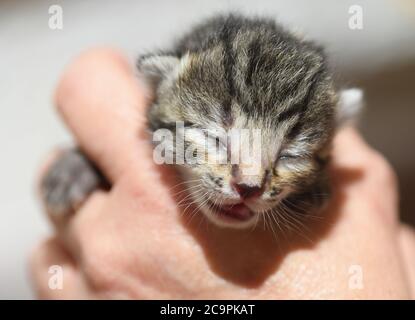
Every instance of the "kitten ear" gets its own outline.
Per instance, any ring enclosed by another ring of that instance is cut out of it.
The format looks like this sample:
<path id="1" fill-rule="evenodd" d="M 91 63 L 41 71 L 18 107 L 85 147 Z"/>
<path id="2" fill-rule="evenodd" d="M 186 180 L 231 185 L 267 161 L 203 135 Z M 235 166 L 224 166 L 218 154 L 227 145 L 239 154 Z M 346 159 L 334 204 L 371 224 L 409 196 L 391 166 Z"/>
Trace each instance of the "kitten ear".
<path id="1" fill-rule="evenodd" d="M 356 122 L 363 108 L 364 104 L 363 91 L 357 88 L 351 88 L 349 89 L 345 89 L 341 90 L 339 94 L 339 98 L 337 106 L 336 115 L 337 126 L 339 127 L 347 124 Z"/>
<path id="2" fill-rule="evenodd" d="M 138 69 L 141 73 L 147 83 L 155 90 L 163 80 L 167 78 L 173 74 L 180 62 L 180 59 L 174 56 L 168 55 L 147 55 L 139 58 L 137 65 Z"/>

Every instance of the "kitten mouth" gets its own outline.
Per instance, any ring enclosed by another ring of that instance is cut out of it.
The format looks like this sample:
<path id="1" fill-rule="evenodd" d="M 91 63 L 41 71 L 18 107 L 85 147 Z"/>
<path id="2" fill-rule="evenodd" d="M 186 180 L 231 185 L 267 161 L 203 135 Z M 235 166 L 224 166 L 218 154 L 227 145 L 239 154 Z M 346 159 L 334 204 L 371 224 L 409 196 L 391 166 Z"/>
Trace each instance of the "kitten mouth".
<path id="1" fill-rule="evenodd" d="M 229 221 L 241 221 L 239 222 L 247 221 L 254 217 L 255 213 L 246 206 L 245 204 L 241 203 L 234 204 L 230 205 L 225 205 L 219 206 L 211 203 L 211 206 L 214 210 L 216 216 L 222 219 Z"/>

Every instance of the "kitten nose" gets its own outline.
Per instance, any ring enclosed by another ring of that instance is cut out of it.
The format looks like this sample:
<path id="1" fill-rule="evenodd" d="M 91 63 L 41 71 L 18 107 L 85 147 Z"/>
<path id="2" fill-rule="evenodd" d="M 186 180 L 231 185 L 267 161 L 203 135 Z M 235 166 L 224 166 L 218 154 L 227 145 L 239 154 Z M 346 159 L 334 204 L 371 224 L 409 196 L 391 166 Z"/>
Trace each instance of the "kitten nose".
<path id="1" fill-rule="evenodd" d="M 263 192 L 264 191 L 262 187 L 258 186 L 252 186 L 242 183 L 233 183 L 232 186 L 235 191 L 239 194 L 242 199 L 257 197 L 261 196 Z"/>

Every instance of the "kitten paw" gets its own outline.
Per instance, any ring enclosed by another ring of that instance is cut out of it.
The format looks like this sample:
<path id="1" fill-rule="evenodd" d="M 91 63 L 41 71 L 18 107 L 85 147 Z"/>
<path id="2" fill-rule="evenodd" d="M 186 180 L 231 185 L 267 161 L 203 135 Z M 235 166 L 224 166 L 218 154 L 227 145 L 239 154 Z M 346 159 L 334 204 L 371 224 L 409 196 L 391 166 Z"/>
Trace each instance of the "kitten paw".
<path id="1" fill-rule="evenodd" d="M 52 164 L 44 176 L 41 181 L 41 196 L 48 212 L 53 215 L 66 215 L 74 212 L 79 208 L 92 192 L 98 188 L 103 184 L 104 178 L 94 166 L 80 150 L 76 149 L 67 149 L 60 153 L 58 157 Z"/>

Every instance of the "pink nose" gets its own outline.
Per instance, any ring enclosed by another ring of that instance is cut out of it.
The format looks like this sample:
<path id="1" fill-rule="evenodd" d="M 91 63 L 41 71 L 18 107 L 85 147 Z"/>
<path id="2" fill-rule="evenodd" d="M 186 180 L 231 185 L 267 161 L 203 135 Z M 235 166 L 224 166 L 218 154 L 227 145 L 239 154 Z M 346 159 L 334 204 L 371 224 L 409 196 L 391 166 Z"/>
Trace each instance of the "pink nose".
<path id="1" fill-rule="evenodd" d="M 240 196 L 240 197 L 244 199 L 258 197 L 262 195 L 264 191 L 262 187 L 256 186 L 251 186 L 246 184 L 240 183 L 232 183 L 232 187 Z"/>

